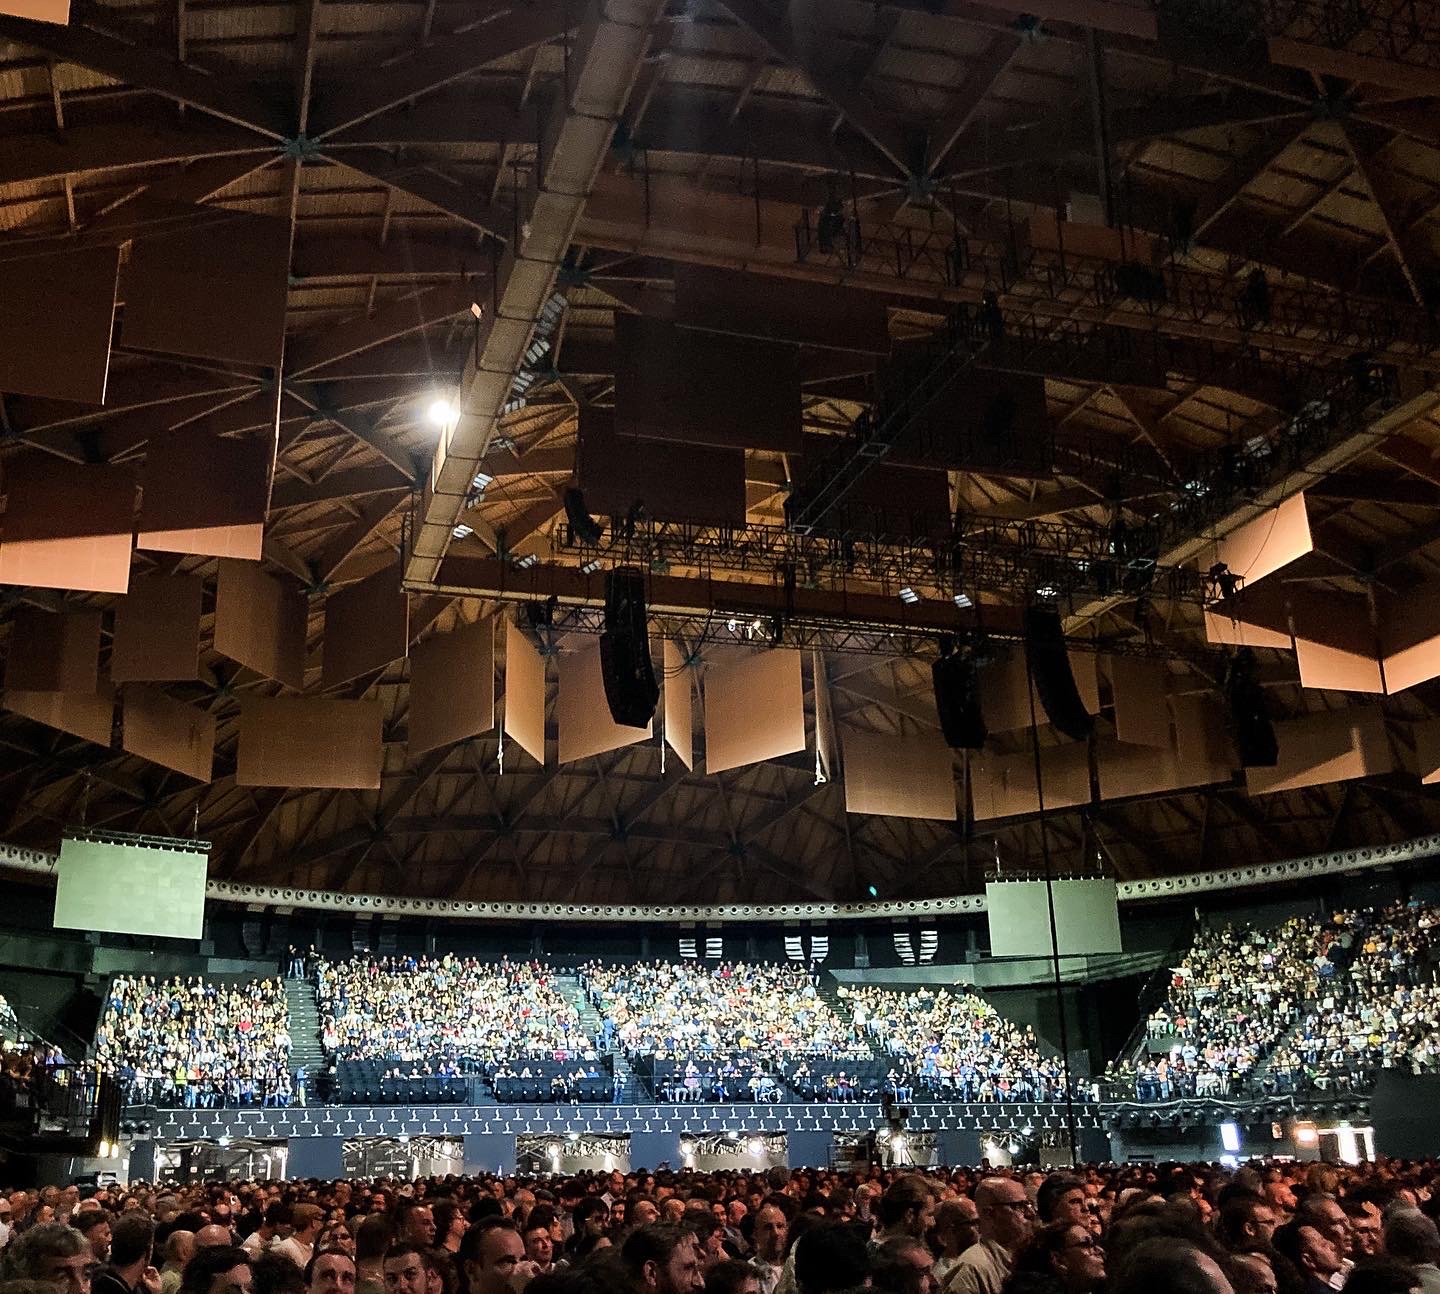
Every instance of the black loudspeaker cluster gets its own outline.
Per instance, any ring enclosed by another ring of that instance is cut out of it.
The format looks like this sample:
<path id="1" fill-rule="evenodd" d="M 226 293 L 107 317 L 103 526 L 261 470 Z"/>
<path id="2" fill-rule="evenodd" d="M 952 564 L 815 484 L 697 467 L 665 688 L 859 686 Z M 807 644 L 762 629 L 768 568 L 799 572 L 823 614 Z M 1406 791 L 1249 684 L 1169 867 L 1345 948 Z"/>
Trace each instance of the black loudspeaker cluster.
<path id="1" fill-rule="evenodd" d="M 658 703 L 659 689 L 650 655 L 643 572 L 633 567 L 619 567 L 607 572 L 606 580 L 605 627 L 600 637 L 601 671 L 608 707 L 613 721 L 619 725 L 642 728 L 650 722 Z"/>
<path id="2" fill-rule="evenodd" d="M 1241 648 L 1232 660 L 1226 681 L 1226 693 L 1231 719 L 1232 732 L 1241 767 L 1275 767 L 1278 762 L 1278 742 L 1259 679 L 1256 660 L 1251 649 Z"/>
<path id="3" fill-rule="evenodd" d="M 1093 727 L 1093 720 L 1078 692 L 1066 649 L 1062 622 L 1058 610 L 1047 606 L 1031 606 L 1025 613 L 1025 648 L 1029 671 L 1042 706 L 1054 727 L 1064 735 L 1075 740 L 1087 739 Z"/>
<path id="4" fill-rule="evenodd" d="M 972 655 L 953 653 L 938 658 L 931 664 L 935 699 L 942 732 L 948 746 L 954 749 L 982 750 L 988 734 L 980 703 L 978 663 Z"/>

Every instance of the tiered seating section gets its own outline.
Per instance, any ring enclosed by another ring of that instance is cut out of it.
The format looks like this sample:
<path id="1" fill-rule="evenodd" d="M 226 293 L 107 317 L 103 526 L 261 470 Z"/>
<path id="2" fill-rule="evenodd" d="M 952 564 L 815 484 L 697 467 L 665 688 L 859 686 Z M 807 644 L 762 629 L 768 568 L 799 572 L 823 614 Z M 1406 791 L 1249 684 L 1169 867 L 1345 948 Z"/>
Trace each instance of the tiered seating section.
<path id="1" fill-rule="evenodd" d="M 1149 1102 L 1194 1096 L 1231 1097 L 1253 1092 L 1315 1094 L 1370 1088 L 1380 1068 L 1433 1072 L 1440 1068 L 1440 990 L 1436 984 L 1440 908 L 1412 902 L 1383 908 L 1336 912 L 1326 919 L 1296 918 L 1265 928 L 1216 927 L 1199 932 L 1181 963 L 1173 971 L 1166 1000 L 1147 1020 L 1147 1042 L 1136 1063 L 1117 1072 L 1121 1095 Z"/>
<path id="2" fill-rule="evenodd" d="M 466 1100 L 477 1094 L 501 1100 L 609 1100 L 614 1088 L 593 1040 L 584 1032 L 575 1003 L 557 987 L 554 970 L 538 962 L 487 962 L 448 955 L 441 957 L 356 958 L 341 962 L 319 961 L 315 974 L 324 1048 L 335 1063 L 335 1095 L 340 1102 L 394 1102 Z"/>
<path id="3" fill-rule="evenodd" d="M 855 1029 L 864 1031 L 891 1064 L 879 1086 L 898 1082 L 944 1100 L 973 1101 L 1046 1101 L 1064 1097 L 1064 1072 L 1057 1057 L 1043 1053 L 1032 1028 L 1005 1019 L 982 997 L 964 990 L 926 989 L 902 992 L 871 987 L 842 988 L 840 992 L 852 1006 Z"/>
<path id="4" fill-rule="evenodd" d="M 97 1063 L 119 1077 L 131 1102 L 191 1107 L 287 1106 L 293 1094 L 288 1005 L 282 981 L 275 979 L 224 982 L 196 977 L 167 979 L 123 975 L 113 978 L 96 1033 Z"/>
<path id="5" fill-rule="evenodd" d="M 843 987 L 800 966 L 686 963 L 584 966 L 576 977 L 537 962 L 486 962 L 447 956 L 321 960 L 314 971 L 323 1042 L 332 1074 L 324 1095 L 343 1103 L 605 1102 L 622 1099 L 624 1059 L 658 1100 L 681 1102 L 940 1100 L 989 1103 L 1064 1099 L 1062 1065 L 1027 1026 L 1004 1018 L 983 997 L 962 988 Z M 1131 1063 L 1112 1070 L 1106 1096 L 1147 1101 L 1270 1093 L 1323 1093 L 1368 1089 L 1381 1068 L 1440 1071 L 1440 907 L 1410 904 L 1286 921 L 1268 928 L 1204 927 L 1170 974 L 1163 1000 L 1146 1021 L 1146 1040 Z M 193 1106 L 287 1105 L 294 1087 L 284 985 L 275 979 L 229 982 L 120 976 L 113 981 L 95 1040 L 100 1064 L 122 1077 L 132 1102 Z"/>

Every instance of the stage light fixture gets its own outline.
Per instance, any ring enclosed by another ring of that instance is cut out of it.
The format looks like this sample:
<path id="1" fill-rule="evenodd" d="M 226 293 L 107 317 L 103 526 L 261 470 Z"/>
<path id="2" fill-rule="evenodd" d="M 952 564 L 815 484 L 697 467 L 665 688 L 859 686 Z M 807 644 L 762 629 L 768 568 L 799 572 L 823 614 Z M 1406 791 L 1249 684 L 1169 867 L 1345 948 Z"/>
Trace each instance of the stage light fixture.
<path id="1" fill-rule="evenodd" d="M 457 540 L 461 540 L 470 537 L 474 532 L 472 527 L 461 523 L 453 527 L 452 532 L 452 537 Z"/>
<path id="2" fill-rule="evenodd" d="M 428 417 L 433 424 L 441 428 L 448 428 L 458 421 L 459 411 L 453 402 L 443 397 L 438 397 L 431 402 L 428 408 Z"/>
<path id="3" fill-rule="evenodd" d="M 966 594 L 962 592 L 958 592 L 952 596 L 954 603 L 957 608 L 962 610 L 971 608 L 974 605 L 972 599 Z"/>
<path id="4" fill-rule="evenodd" d="M 899 591 L 899 597 L 902 602 L 908 605 L 914 605 L 921 601 L 919 594 L 915 592 L 913 588 L 909 586 L 903 586 Z"/>

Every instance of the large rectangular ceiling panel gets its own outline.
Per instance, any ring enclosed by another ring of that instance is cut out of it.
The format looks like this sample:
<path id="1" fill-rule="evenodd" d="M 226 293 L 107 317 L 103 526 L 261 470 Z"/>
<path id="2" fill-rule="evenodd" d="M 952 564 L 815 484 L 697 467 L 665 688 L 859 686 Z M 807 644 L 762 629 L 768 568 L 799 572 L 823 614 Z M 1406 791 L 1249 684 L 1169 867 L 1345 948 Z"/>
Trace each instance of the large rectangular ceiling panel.
<path id="1" fill-rule="evenodd" d="M 577 480 L 589 511 L 596 516 L 625 516 L 636 504 L 642 504 L 646 515 L 656 520 L 723 526 L 743 526 L 746 515 L 745 459 L 743 450 L 641 441 L 616 435 L 613 409 L 585 405 L 580 410 L 576 466 Z"/>
<path id="2" fill-rule="evenodd" d="M 116 606 L 111 659 L 111 678 L 118 683 L 136 681 L 194 681 L 199 675 L 199 654 L 204 582 L 200 575 L 136 575 L 125 597 Z"/>
<path id="3" fill-rule="evenodd" d="M 815 726 L 815 743 L 817 763 L 816 775 L 833 782 L 839 773 L 838 742 L 829 683 L 823 653 L 817 649 L 811 655 Z"/>
<path id="4" fill-rule="evenodd" d="M 834 285 L 791 280 L 778 290 L 773 282 L 743 272 L 702 266 L 676 264 L 674 322 L 685 327 L 808 346 L 883 355 L 890 350 L 888 309 L 884 298 L 878 294 Z"/>
<path id="5" fill-rule="evenodd" d="M 298 691 L 303 689 L 309 600 L 302 590 L 290 588 L 249 562 L 228 559 L 220 561 L 217 585 L 214 644 L 215 650 L 230 659 Z"/>
<path id="6" fill-rule="evenodd" d="M 110 747 L 113 735 L 114 693 L 108 679 L 102 678 L 94 694 L 59 692 L 42 692 L 6 689 L 3 702 L 4 708 L 34 721 L 92 742 L 103 747 Z"/>
<path id="7" fill-rule="evenodd" d="M 506 652 L 504 732 L 543 766 L 545 762 L 545 713 L 546 691 L 544 658 L 513 621 L 506 620 Z"/>
<path id="8" fill-rule="evenodd" d="M 322 687 L 327 690 L 404 658 L 409 644 L 409 611 L 407 594 L 400 586 L 399 565 L 340 588 L 326 597 L 322 669 Z"/>
<path id="9" fill-rule="evenodd" d="M 0 475 L 7 499 L 0 550 L 0 584 L 123 594 L 128 586 L 134 521 L 135 481 L 133 471 L 127 466 L 74 465 L 31 453 L 8 458 Z"/>
<path id="10" fill-rule="evenodd" d="M 1376 706 L 1352 706 L 1274 724 L 1279 747 L 1278 764 L 1272 768 L 1250 768 L 1246 770 L 1247 791 L 1254 796 L 1391 772 L 1395 763 L 1382 712 Z"/>
<path id="11" fill-rule="evenodd" d="M 1387 598 L 1381 601 L 1380 632 L 1387 692 L 1394 694 L 1440 675 L 1440 581 L 1432 581 L 1407 592 L 1403 597 Z"/>
<path id="12" fill-rule="evenodd" d="M 653 735 L 653 721 L 640 728 L 617 724 L 611 717 L 604 687 L 599 642 L 582 644 L 578 650 L 559 654 L 557 662 L 558 681 L 555 715 L 558 739 L 558 763 L 564 764 L 638 743 Z"/>
<path id="13" fill-rule="evenodd" d="M 7 262 L 0 272 L 0 390 L 93 405 L 105 403 L 119 262 L 119 247 L 103 247 Z"/>
<path id="14" fill-rule="evenodd" d="M 261 786 L 348 789 L 377 789 L 381 786 L 383 709 L 379 701 L 333 700 L 304 697 L 249 697 L 242 698 L 236 776 L 238 786 Z"/>
<path id="15" fill-rule="evenodd" d="M 1440 718 L 1415 722 L 1412 727 L 1416 756 L 1416 770 L 1423 785 L 1440 784 Z"/>
<path id="16" fill-rule="evenodd" d="M 421 753 L 490 731 L 495 723 L 494 618 L 486 618 L 448 633 L 434 635 L 415 646 L 410 655 L 409 721 L 408 755 L 412 761 Z"/>
<path id="17" fill-rule="evenodd" d="M 1033 751 L 1028 750 L 1009 755 L 972 755 L 970 762 L 973 817 L 976 821 L 1034 813 L 1040 810 L 1040 797 L 1037 791 Z M 1045 809 L 1068 807 L 1089 803 L 1091 799 L 1088 748 L 1084 743 L 1069 743 L 1064 745 L 1041 747 L 1041 776 Z"/>
<path id="18" fill-rule="evenodd" d="M 142 493 L 137 547 L 141 549 L 259 561 L 262 555 L 263 531 L 268 512 L 274 447 L 266 437 L 226 437 L 192 429 L 179 429 L 150 436 L 142 479 Z"/>
<path id="19" fill-rule="evenodd" d="M 5 664 L 5 687 L 9 689 L 49 692 L 95 693 L 97 687 L 102 613 L 88 610 L 59 613 L 22 605 L 13 613 Z"/>
<path id="20" fill-rule="evenodd" d="M 1121 743 L 1167 749 L 1171 746 L 1170 717 L 1166 702 L 1168 672 L 1164 661 L 1132 657 L 1121 656 L 1110 658 L 1110 669 L 1115 715 L 1116 736 Z"/>
<path id="21" fill-rule="evenodd" d="M 133 683 L 125 689 L 122 702 L 122 746 L 125 751 L 206 784 L 211 780 L 216 730 L 216 716 L 174 699 L 156 687 Z"/>
<path id="22" fill-rule="evenodd" d="M 892 735 L 852 730 L 843 732 L 845 804 L 848 813 L 954 822 L 958 816 L 953 770 L 953 754 L 939 734 Z"/>
<path id="23" fill-rule="evenodd" d="M 135 241 L 125 272 L 125 309 L 122 338 L 128 348 L 272 367 L 279 365 L 288 288 L 289 230 L 285 221 L 235 212 L 234 218 L 216 227 L 143 237 Z"/>
<path id="24" fill-rule="evenodd" d="M 820 530 L 853 530 L 892 535 L 934 535 L 948 530 L 951 520 L 949 476 L 944 470 L 899 466 L 881 463 L 868 468 L 841 502 L 820 522 Z M 841 449 L 839 438 L 818 434 L 806 434 L 803 453 L 790 467 L 796 479 L 803 481 L 811 470 L 820 469 L 837 449 Z"/>
<path id="25" fill-rule="evenodd" d="M 637 315 L 622 314 L 616 318 L 615 429 L 620 436 L 674 443 L 795 453 L 802 448 L 801 393 L 798 347 L 697 331 Z"/>
<path id="26" fill-rule="evenodd" d="M 693 690 L 694 670 L 680 646 L 667 638 L 663 644 L 663 694 L 665 740 L 687 770 L 693 769 Z"/>
<path id="27" fill-rule="evenodd" d="M 1231 573 L 1251 585 L 1314 550 L 1305 496 L 1301 491 L 1240 526 L 1208 547 L 1200 559 L 1201 569 L 1207 569 L 1222 562 Z"/>
<path id="28" fill-rule="evenodd" d="M 706 772 L 711 774 L 804 750 L 806 739 L 801 652 L 778 649 L 741 657 L 710 667 L 705 674 L 703 692 L 705 734 Z"/>
<path id="29" fill-rule="evenodd" d="M 901 434 L 889 456 L 892 462 L 913 466 L 970 471 L 1033 479 L 1048 479 L 1053 473 L 1053 453 L 1043 377 L 969 368 L 938 396 L 923 406 Z"/>

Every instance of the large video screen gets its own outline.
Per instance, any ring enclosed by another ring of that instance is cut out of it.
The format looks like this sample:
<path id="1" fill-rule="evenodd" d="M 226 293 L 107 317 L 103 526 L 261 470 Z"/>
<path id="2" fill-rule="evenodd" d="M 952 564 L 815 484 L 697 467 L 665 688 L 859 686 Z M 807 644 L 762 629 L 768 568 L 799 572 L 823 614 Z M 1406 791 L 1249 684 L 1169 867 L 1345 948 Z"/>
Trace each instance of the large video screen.
<path id="1" fill-rule="evenodd" d="M 1091 880 L 1058 880 L 1054 882 L 1055 916 L 1060 956 L 1093 955 L 1122 952 L 1118 914 L 1117 889 L 1114 880 L 1095 879 Z M 1043 881 L 986 882 L 986 898 L 992 957 L 1050 957 L 1052 948 L 1046 888 Z"/>
<path id="2" fill-rule="evenodd" d="M 54 927 L 198 940 L 202 937 L 208 856 L 205 852 L 69 838 L 63 841 L 59 858 Z"/>

